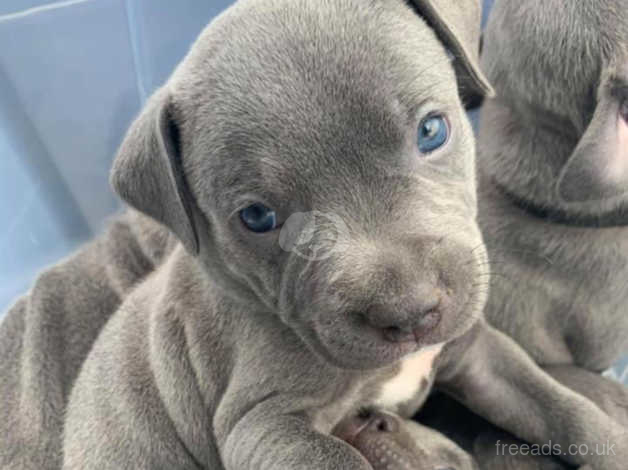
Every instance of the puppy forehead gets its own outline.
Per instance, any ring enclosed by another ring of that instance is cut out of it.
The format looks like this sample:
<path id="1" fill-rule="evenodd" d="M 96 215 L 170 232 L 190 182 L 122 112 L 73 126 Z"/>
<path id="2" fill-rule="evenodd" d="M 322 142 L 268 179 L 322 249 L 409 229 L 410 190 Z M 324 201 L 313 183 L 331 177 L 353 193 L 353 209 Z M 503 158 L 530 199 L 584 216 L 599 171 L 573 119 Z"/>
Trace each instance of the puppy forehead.
<path id="1" fill-rule="evenodd" d="M 260 0 L 239 3 L 235 13 L 208 28 L 186 66 L 193 71 L 188 76 L 196 77 L 196 98 L 204 103 L 201 115 L 208 117 L 198 121 L 196 134 L 212 136 L 212 148 L 219 148 L 230 154 L 231 164 L 221 170 L 236 173 L 242 165 L 287 184 L 290 176 L 304 176 L 313 172 L 324 173 L 330 166 L 351 168 L 364 163 L 365 153 L 392 153 L 404 144 L 409 126 L 416 126 L 421 105 L 430 99 L 449 107 L 460 107 L 453 69 L 449 57 L 433 31 L 401 0 L 343 0 L 314 2 L 303 0 Z"/>

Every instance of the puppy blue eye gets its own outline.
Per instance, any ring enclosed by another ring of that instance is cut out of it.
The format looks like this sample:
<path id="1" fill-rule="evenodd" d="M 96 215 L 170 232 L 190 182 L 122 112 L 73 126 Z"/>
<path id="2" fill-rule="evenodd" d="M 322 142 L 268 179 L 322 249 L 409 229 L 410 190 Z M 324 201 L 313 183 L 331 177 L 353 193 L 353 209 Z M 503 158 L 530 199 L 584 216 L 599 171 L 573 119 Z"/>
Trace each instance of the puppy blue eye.
<path id="1" fill-rule="evenodd" d="M 424 154 L 428 154 L 441 147 L 448 141 L 449 135 L 449 127 L 445 118 L 441 115 L 433 115 L 426 118 L 420 123 L 418 133 L 418 147 L 420 152 Z"/>
<path id="2" fill-rule="evenodd" d="M 244 225 L 253 232 L 258 233 L 264 233 L 273 230 L 277 227 L 277 223 L 276 212 L 260 203 L 255 203 L 245 208 L 240 211 L 240 217 Z"/>

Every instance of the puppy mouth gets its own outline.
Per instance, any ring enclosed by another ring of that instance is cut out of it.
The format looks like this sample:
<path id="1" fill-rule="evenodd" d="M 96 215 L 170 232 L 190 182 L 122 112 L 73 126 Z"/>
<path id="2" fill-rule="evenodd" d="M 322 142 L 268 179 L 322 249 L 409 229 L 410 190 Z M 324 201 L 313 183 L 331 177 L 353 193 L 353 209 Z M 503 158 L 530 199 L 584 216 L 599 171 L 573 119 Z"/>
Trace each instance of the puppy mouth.
<path id="1" fill-rule="evenodd" d="M 367 329 L 381 341 L 391 346 L 406 346 L 411 345 L 418 347 L 425 345 L 426 341 L 429 337 L 437 328 L 441 321 L 441 313 L 435 310 L 425 314 L 414 326 L 402 326 L 394 324 L 388 325 L 382 325 L 374 324 L 368 321 L 364 314 L 359 313 L 355 314 L 361 326 Z"/>

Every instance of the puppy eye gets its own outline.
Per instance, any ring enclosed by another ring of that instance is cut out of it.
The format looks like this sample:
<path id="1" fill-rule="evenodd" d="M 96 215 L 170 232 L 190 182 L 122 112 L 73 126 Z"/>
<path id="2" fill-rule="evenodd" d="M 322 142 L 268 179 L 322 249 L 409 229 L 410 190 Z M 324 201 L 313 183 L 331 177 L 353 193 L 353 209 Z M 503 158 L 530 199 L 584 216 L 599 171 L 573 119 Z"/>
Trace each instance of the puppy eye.
<path id="1" fill-rule="evenodd" d="M 624 120 L 628 123 L 628 98 L 626 98 L 622 103 L 620 109 L 620 114 Z"/>
<path id="2" fill-rule="evenodd" d="M 276 212 L 262 204 L 256 203 L 245 208 L 240 211 L 240 218 L 246 228 L 255 233 L 265 233 L 274 230 L 277 226 L 277 219 Z"/>
<path id="3" fill-rule="evenodd" d="M 432 115 L 427 117 L 420 123 L 418 133 L 418 145 L 419 151 L 423 154 L 428 154 L 443 146 L 448 141 L 450 132 L 446 118 L 442 115 Z"/>

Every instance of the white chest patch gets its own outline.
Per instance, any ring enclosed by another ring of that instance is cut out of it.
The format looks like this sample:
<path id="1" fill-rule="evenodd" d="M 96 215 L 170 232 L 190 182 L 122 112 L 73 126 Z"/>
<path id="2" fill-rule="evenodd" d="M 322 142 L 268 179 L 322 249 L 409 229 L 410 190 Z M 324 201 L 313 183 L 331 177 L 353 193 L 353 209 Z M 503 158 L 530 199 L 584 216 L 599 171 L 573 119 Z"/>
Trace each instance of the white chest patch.
<path id="1" fill-rule="evenodd" d="M 431 373 L 434 365 L 434 361 L 441 351 L 445 344 L 441 343 L 418 351 L 402 359 L 400 371 L 393 377 L 383 384 L 380 394 L 376 400 L 375 404 L 384 408 L 391 408 L 415 398 L 424 379 L 429 379 Z"/>

